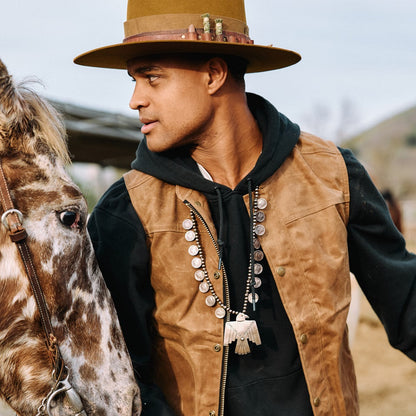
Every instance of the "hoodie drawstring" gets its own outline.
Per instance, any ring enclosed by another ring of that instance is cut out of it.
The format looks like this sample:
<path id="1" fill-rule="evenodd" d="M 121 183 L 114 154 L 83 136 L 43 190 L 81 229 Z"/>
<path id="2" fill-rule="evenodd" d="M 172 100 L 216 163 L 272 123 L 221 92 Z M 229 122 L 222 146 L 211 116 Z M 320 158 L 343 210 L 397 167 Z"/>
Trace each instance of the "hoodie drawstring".
<path id="1" fill-rule="evenodd" d="M 219 211 L 219 219 L 220 223 L 219 226 L 219 230 L 217 242 L 219 250 L 219 257 L 218 270 L 221 270 L 223 254 L 224 249 L 223 232 L 223 224 L 224 218 L 222 196 L 220 189 L 216 185 L 215 189 L 217 194 L 218 199 Z"/>
<path id="2" fill-rule="evenodd" d="M 249 262 L 251 274 L 251 285 L 252 297 L 253 301 L 252 303 L 254 312 L 256 310 L 255 293 L 255 283 L 256 285 L 254 270 L 254 204 L 253 200 L 252 181 L 250 177 L 247 180 L 248 187 L 249 201 L 249 206 L 250 228 L 250 257 Z"/>

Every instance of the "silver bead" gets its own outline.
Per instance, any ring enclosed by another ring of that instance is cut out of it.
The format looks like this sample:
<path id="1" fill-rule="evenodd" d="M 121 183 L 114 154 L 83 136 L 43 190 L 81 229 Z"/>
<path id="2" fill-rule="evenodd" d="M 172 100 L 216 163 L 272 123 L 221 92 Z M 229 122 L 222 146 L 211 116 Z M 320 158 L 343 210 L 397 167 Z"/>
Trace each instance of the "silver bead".
<path id="1" fill-rule="evenodd" d="M 207 282 L 204 281 L 200 283 L 199 288 L 200 292 L 205 293 L 207 293 L 209 290 L 209 286 Z"/>
<path id="2" fill-rule="evenodd" d="M 255 250 L 257 251 L 254 251 L 254 259 L 255 261 L 259 261 L 263 260 L 264 256 L 264 255 L 263 251 L 259 250 Z"/>
<path id="3" fill-rule="evenodd" d="M 204 280 L 205 276 L 204 271 L 200 269 L 196 271 L 195 270 L 194 276 L 197 281 L 201 281 L 200 282 Z"/>
<path id="4" fill-rule="evenodd" d="M 254 266 L 254 273 L 257 275 L 261 274 L 263 271 L 263 266 L 259 263 L 255 263 Z"/>
<path id="5" fill-rule="evenodd" d="M 258 225 L 257 224 L 254 230 L 255 234 L 261 236 L 265 234 L 265 227 L 261 224 Z"/>
<path id="6" fill-rule="evenodd" d="M 257 212 L 256 216 L 256 220 L 259 222 L 263 222 L 265 219 L 265 215 L 263 211 L 258 211 L 260 212 Z"/>
<path id="7" fill-rule="evenodd" d="M 190 230 L 185 233 L 185 239 L 190 242 L 195 240 L 196 236 L 194 231 Z"/>
<path id="8" fill-rule="evenodd" d="M 194 257 L 192 260 L 191 265 L 192 263 L 192 267 L 197 269 L 201 267 L 202 263 L 202 259 L 201 261 L 200 257 Z"/>
<path id="9" fill-rule="evenodd" d="M 191 245 L 188 249 L 188 253 L 192 256 L 196 256 L 199 252 L 199 250 L 197 246 L 198 245 Z"/>
<path id="10" fill-rule="evenodd" d="M 215 306 L 216 302 L 216 300 L 214 296 L 212 295 L 210 295 L 206 297 L 205 302 L 207 306 L 211 307 Z"/>
<path id="11" fill-rule="evenodd" d="M 185 219 L 182 224 L 183 228 L 187 230 L 188 230 L 192 229 L 193 225 L 193 223 L 191 219 Z"/>
<path id="12" fill-rule="evenodd" d="M 222 308 L 220 307 L 215 310 L 215 316 L 220 319 L 223 319 L 225 317 L 226 313 L 226 311 Z"/>
<path id="13" fill-rule="evenodd" d="M 257 202 L 257 205 L 259 209 L 264 209 L 266 208 L 268 204 L 266 199 L 264 198 L 259 198 Z"/>
<path id="14" fill-rule="evenodd" d="M 251 292 L 248 296 L 248 301 L 251 303 L 253 303 L 253 297 Z M 257 293 L 255 293 L 255 303 L 257 303 L 259 299 L 259 297 Z"/>

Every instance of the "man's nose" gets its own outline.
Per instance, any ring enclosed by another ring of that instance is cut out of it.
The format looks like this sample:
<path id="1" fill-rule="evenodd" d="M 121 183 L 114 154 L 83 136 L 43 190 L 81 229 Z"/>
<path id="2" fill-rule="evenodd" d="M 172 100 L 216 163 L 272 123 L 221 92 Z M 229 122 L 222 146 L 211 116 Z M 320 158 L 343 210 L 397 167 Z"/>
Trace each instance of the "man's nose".
<path id="1" fill-rule="evenodd" d="M 148 101 L 142 89 L 140 88 L 139 87 L 137 82 L 136 82 L 132 96 L 129 103 L 129 107 L 134 110 L 141 110 L 139 109 L 148 105 Z"/>

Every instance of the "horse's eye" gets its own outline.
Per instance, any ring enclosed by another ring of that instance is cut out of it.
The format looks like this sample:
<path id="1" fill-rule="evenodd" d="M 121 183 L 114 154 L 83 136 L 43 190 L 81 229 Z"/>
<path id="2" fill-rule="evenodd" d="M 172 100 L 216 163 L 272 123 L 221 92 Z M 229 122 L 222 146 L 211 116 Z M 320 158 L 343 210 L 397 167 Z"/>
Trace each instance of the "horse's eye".
<path id="1" fill-rule="evenodd" d="M 69 210 L 65 211 L 63 211 L 59 213 L 59 218 L 62 224 L 68 227 L 75 228 L 80 228 L 80 217 L 79 213 Z"/>

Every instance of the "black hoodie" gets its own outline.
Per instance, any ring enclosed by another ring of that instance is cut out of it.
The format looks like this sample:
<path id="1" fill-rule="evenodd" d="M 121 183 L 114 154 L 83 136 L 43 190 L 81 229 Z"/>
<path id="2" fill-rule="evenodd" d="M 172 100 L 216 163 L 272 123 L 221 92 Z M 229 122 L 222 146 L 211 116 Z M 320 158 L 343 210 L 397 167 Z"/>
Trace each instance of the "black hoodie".
<path id="1" fill-rule="evenodd" d="M 243 197 L 248 192 L 249 182 L 252 189 L 262 183 L 276 171 L 291 152 L 299 137 L 299 127 L 291 122 L 263 98 L 248 93 L 248 104 L 263 134 L 263 150 L 253 170 L 233 189 L 203 178 L 197 165 L 184 149 L 155 154 L 148 150 L 145 139 L 140 144 L 132 167 L 172 184 L 176 184 L 202 192 L 207 198 L 215 225 L 224 242 L 223 262 L 228 274 L 232 308 L 241 311 L 248 269 L 250 245 L 250 223 Z M 349 173 L 351 200 L 348 241 L 351 267 L 390 335 L 392 344 L 416 359 L 416 296 L 415 292 L 416 258 L 405 251 L 404 241 L 392 223 L 383 200 L 362 167 L 349 151 L 341 149 Z M 150 370 L 151 333 L 150 318 L 154 304 L 149 280 L 148 265 L 149 256 L 144 232 L 139 219 L 132 206 L 122 178 L 108 190 L 93 212 L 88 225 L 99 263 L 116 305 L 123 330 L 142 389 L 145 406 L 143 415 L 170 415 L 160 393 L 149 384 L 141 384 L 151 379 Z M 313 415 L 294 335 L 266 260 L 261 262 L 264 268 L 256 311 L 249 313 L 258 323 L 263 345 L 253 346 L 250 354 L 241 356 L 230 353 L 226 395 L 226 416 L 246 414 L 267 415 Z M 384 270 L 377 274 L 374 283 L 374 270 Z M 220 210 L 224 218 L 220 228 Z M 402 274 L 399 279 L 396 271 L 400 268 Z M 389 310 L 383 306 L 387 300 Z"/>

